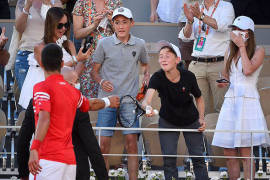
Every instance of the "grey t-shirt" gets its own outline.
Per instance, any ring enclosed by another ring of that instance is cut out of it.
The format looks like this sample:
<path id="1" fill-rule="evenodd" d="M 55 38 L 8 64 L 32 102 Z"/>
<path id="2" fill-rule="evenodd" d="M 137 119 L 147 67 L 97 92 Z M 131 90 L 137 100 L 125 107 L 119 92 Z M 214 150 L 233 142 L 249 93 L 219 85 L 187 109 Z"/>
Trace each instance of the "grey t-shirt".
<path id="1" fill-rule="evenodd" d="M 114 91 L 109 93 L 99 88 L 98 97 L 100 98 L 105 97 L 111 95 L 117 95 L 119 96 L 130 95 L 135 97 L 137 95 L 139 88 L 139 68 L 140 66 L 139 61 L 144 64 L 148 63 L 149 58 L 147 54 L 144 40 L 138 38 L 131 35 L 129 41 L 125 44 L 120 41 L 115 34 L 113 35 L 99 40 L 98 44 L 93 56 L 93 62 L 101 64 L 100 75 L 102 79 L 110 81 L 114 87 Z"/>

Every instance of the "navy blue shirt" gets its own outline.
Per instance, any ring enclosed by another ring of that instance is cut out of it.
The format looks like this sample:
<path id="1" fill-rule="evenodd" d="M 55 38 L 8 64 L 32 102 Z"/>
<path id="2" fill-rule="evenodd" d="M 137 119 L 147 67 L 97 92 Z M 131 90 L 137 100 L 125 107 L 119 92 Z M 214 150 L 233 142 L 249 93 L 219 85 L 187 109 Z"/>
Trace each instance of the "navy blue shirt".
<path id="1" fill-rule="evenodd" d="M 189 125 L 195 122 L 199 118 L 199 114 L 197 109 L 193 101 L 193 96 L 197 98 L 201 96 L 201 92 L 198 86 L 197 81 L 195 75 L 191 72 L 180 68 L 180 79 L 178 83 L 174 83 L 167 79 L 164 71 L 160 70 L 154 73 L 150 80 L 148 89 L 149 87 L 158 91 L 161 102 L 161 106 L 159 114 L 162 118 L 171 123 L 178 126 L 184 126 Z"/>

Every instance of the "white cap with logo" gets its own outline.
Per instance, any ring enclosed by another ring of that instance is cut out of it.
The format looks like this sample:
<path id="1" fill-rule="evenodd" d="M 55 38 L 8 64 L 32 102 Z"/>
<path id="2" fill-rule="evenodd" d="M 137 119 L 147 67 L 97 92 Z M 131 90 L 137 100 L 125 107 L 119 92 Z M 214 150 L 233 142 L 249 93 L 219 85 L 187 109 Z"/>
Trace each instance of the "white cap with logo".
<path id="1" fill-rule="evenodd" d="M 113 12 L 112 19 L 115 19 L 113 18 L 119 15 L 121 15 L 129 19 L 133 19 L 133 17 L 132 13 L 130 9 L 123 7 L 122 7 L 115 9 Z"/>
<path id="2" fill-rule="evenodd" d="M 162 40 L 158 42 L 159 46 L 159 50 L 160 49 L 164 47 L 168 47 L 172 48 L 175 53 L 177 56 L 178 57 L 181 59 L 181 54 L 179 48 L 175 45 L 174 44 L 164 40 Z"/>
<path id="3" fill-rule="evenodd" d="M 237 17 L 234 21 L 232 25 L 229 25 L 229 27 L 236 27 L 242 30 L 247 30 L 249 29 L 253 31 L 254 33 L 254 21 L 250 18 L 246 16 L 240 16 L 238 17 Z"/>

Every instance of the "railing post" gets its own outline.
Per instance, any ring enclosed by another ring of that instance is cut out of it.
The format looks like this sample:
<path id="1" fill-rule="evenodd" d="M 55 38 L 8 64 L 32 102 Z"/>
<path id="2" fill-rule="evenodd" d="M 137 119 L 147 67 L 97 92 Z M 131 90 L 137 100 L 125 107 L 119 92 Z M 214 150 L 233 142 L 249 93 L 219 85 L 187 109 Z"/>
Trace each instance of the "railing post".
<path id="1" fill-rule="evenodd" d="M 250 171 L 251 175 L 250 173 L 251 180 L 253 180 L 253 160 L 254 162 L 253 155 L 254 157 L 253 152 L 253 132 L 251 132 L 251 152 L 250 156 L 251 160 L 251 171 L 250 169 L 251 173 Z"/>

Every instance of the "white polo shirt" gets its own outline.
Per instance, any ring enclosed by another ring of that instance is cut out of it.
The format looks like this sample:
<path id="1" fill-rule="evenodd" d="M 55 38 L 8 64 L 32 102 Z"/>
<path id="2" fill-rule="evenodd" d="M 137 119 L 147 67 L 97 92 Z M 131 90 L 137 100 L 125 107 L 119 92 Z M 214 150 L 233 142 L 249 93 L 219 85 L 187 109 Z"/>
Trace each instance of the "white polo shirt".
<path id="1" fill-rule="evenodd" d="M 190 38 L 186 38 L 183 33 L 184 29 L 184 27 L 180 32 L 178 37 L 184 41 L 196 40 L 194 42 L 192 56 L 197 57 L 209 58 L 211 57 L 224 56 L 225 52 L 228 47 L 230 38 L 230 33 L 229 35 L 230 30 L 227 26 L 231 25 L 235 17 L 233 7 L 231 3 L 220 0 L 219 4 L 214 13 L 212 17 L 216 20 L 218 27 L 218 29 L 216 30 L 210 27 L 208 35 L 207 34 L 206 39 L 204 47 L 202 51 L 195 50 L 196 43 L 199 36 L 199 20 L 195 17 L 194 20 L 192 31 Z M 215 6 L 215 4 L 208 9 L 204 8 L 204 14 L 210 17 Z M 206 32 L 202 31 L 201 34 L 204 38 L 205 37 L 205 33 Z M 202 6 L 199 8 L 202 9 Z M 215 0 L 216 4 L 217 0 Z M 206 27 L 207 29 L 207 24 Z"/>
<path id="2" fill-rule="evenodd" d="M 173 23 L 178 23 L 178 21 L 180 14 L 182 10 L 181 11 L 182 0 L 159 0 L 158 6 L 156 10 L 158 15 L 162 21 Z"/>

